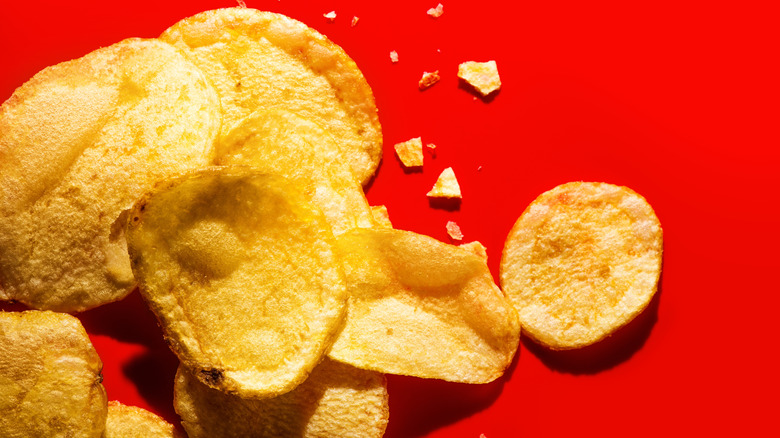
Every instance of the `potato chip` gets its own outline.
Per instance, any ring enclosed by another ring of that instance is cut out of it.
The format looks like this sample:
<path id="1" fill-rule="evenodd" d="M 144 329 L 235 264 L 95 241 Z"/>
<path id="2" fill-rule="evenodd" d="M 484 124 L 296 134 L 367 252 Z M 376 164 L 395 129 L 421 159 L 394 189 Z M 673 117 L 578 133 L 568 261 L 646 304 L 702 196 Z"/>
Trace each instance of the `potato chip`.
<path id="1" fill-rule="evenodd" d="M 462 241 L 464 237 L 461 230 L 459 226 L 456 222 L 452 221 L 448 221 L 446 225 L 446 229 L 449 236 L 454 240 L 458 241 Z"/>
<path id="2" fill-rule="evenodd" d="M 461 199 L 461 193 L 459 185 L 454 173 L 453 169 L 450 167 L 443 170 L 431 190 L 426 194 L 430 198 L 440 198 Z"/>
<path id="3" fill-rule="evenodd" d="M 420 137 L 417 137 L 394 145 L 395 152 L 402 164 L 406 168 L 418 168 L 423 166 L 423 161 L 424 159 L 422 149 L 422 142 Z"/>
<path id="4" fill-rule="evenodd" d="M 211 387 L 247 398 L 265 398 L 288 392 L 304 380 L 330 346 L 343 320 L 345 311 L 345 288 L 339 260 L 333 250 L 333 235 L 324 217 L 292 183 L 281 177 L 261 174 L 249 168 L 210 168 L 163 183 L 139 201 L 131 212 L 127 235 L 132 264 L 142 294 L 160 322 L 169 344 L 182 362 L 202 381 Z"/>
<path id="5" fill-rule="evenodd" d="M 384 376 L 379 373 L 359 369 L 326 359 L 312 371 L 308 379 L 294 390 L 278 397 L 264 400 L 246 400 L 209 388 L 193 378 L 185 368 L 180 367 L 177 373 L 174 390 L 174 405 L 190 438 L 234 437 L 281 438 L 316 438 L 328 437 L 351 438 L 378 438 L 383 436 L 388 420 L 388 398 Z"/>
<path id="6" fill-rule="evenodd" d="M 108 412 L 105 425 L 105 429 L 101 438 L 185 438 L 172 425 L 153 413 L 138 407 L 124 405 L 117 401 L 110 401 L 108 404 Z"/>
<path id="7" fill-rule="evenodd" d="M 382 228 L 393 228 L 389 215 L 387 208 L 383 204 L 378 206 L 371 206 L 372 213 L 376 226 Z"/>
<path id="8" fill-rule="evenodd" d="M 43 311 L 7 312 L 0 311 L 0 436 L 12 438 L 67 437 L 100 437 L 106 421 L 106 394 L 101 382 L 102 363 L 78 319 L 67 314 Z"/>
<path id="9" fill-rule="evenodd" d="M 135 285 L 126 249 L 123 227 L 127 209 L 158 180 L 174 174 L 209 164 L 221 120 L 218 96 L 201 71 L 172 46 L 155 40 L 130 39 L 93 52 L 83 57 L 44 69 L 17 90 L 0 108 L 0 276 L 0 299 L 21 301 L 31 307 L 69 312 L 80 311 L 123 298 Z"/>
<path id="10" fill-rule="evenodd" d="M 345 269 L 350 297 L 347 322 L 328 355 L 332 358 L 361 368 L 382 372 L 468 383 L 487 383 L 501 376 L 515 354 L 519 340 L 519 324 L 514 307 L 496 285 L 483 258 L 467 250 L 407 231 L 383 229 L 354 229 L 338 238 Z"/>
<path id="11" fill-rule="evenodd" d="M 656 290 L 661 267 L 662 249 L 662 228 L 650 205 L 638 194 L 627 188 L 604 183 L 575 182 L 562 185 L 544 193 L 531 203 L 517 221 L 507 237 L 501 263 L 501 285 L 517 309 L 525 332 L 540 343 L 554 349 L 572 349 L 592 344 L 606 337 L 630 321 L 647 306 Z"/>
<path id="12" fill-rule="evenodd" d="M 486 62 L 479 62 L 469 61 L 460 64 L 458 70 L 458 77 L 462 79 L 470 85 L 483 96 L 486 96 L 501 88 L 501 83 L 497 68 L 496 62 L 493 60 Z"/>
<path id="13" fill-rule="evenodd" d="M 356 64 L 341 48 L 316 31 L 297 21 L 282 15 L 245 8 L 228 8 L 204 12 L 181 21 L 164 32 L 161 38 L 188 52 L 195 63 L 202 68 L 220 93 L 224 118 L 222 134 L 225 135 L 244 118 L 258 109 L 282 108 L 320 126 L 337 140 L 346 161 L 360 183 L 367 184 L 381 160 L 382 148 L 382 134 L 372 91 Z"/>
<path id="14" fill-rule="evenodd" d="M 430 87 L 436 83 L 439 82 L 440 78 L 439 72 L 440 71 L 436 70 L 432 72 L 424 72 L 421 78 L 418 82 L 418 86 L 420 90 L 424 90 Z"/>
<path id="15" fill-rule="evenodd" d="M 248 165 L 265 173 L 272 173 L 292 179 L 303 191 L 309 200 L 320 208 L 328 220 L 335 235 L 356 227 L 373 227 L 373 217 L 361 186 L 355 179 L 347 163 L 343 160 L 337 144 L 330 134 L 317 125 L 297 115 L 281 109 L 259 110 L 245 119 L 218 143 L 215 163 L 222 165 Z"/>

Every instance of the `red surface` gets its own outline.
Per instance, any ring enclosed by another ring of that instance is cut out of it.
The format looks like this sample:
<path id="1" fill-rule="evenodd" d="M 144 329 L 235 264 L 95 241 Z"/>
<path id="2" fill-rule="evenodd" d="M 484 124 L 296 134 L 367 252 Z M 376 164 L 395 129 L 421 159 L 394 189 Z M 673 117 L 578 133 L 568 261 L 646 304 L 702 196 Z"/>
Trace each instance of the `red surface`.
<path id="1" fill-rule="evenodd" d="M 457 220 L 467 239 L 485 243 L 495 277 L 505 236 L 526 205 L 544 190 L 571 180 L 604 181 L 629 186 L 648 198 L 665 229 L 665 251 L 661 289 L 648 310 L 624 330 L 602 344 L 578 352 L 552 353 L 523 338 L 518 355 L 505 377 L 490 385 L 470 386 L 400 377 L 390 377 L 391 419 L 387 437 L 487 438 L 557 436 L 764 436 L 778 433 L 776 393 L 780 390 L 776 358 L 780 232 L 778 134 L 777 14 L 762 4 L 742 2 L 737 7 L 702 1 L 608 2 L 535 2 L 445 1 L 445 14 L 437 21 L 424 14 L 436 1 L 247 1 L 248 6 L 285 13 L 312 26 L 345 48 L 364 72 L 375 93 L 385 136 L 385 159 L 367 195 L 372 204 L 387 204 L 395 226 L 446 240 L 445 222 Z M 0 7 L 0 101 L 41 68 L 132 36 L 153 37 L 178 20 L 205 9 L 233 5 L 228 1 L 161 2 L 148 0 L 88 2 L 77 1 L 1 2 Z M 137 295 L 80 315 L 103 360 L 108 398 L 150 409 L 175 422 L 171 392 L 176 359 L 167 349 L 152 316 Z M 458 62 L 496 59 L 504 87 L 493 99 L 484 102 L 459 84 L 456 75 Z M 454 167 L 465 197 L 457 212 L 432 208 L 424 195 L 444 167 Z M 392 144 L 417 136 L 438 146 L 436 159 L 428 159 L 422 173 L 404 174 L 392 152 Z M 423 71 L 440 70 L 442 81 L 423 93 L 415 85 Z M 332 9 L 339 15 L 331 24 L 321 16 Z M 397 50 L 401 62 L 391 65 L 388 52 Z M 353 14 L 361 18 L 356 27 L 348 25 Z"/>

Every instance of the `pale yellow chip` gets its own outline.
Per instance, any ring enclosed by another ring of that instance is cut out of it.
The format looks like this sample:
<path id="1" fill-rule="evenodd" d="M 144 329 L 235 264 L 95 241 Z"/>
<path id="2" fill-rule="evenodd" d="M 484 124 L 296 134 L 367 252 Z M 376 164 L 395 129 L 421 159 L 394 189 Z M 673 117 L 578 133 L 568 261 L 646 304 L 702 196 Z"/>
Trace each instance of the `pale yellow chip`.
<path id="1" fill-rule="evenodd" d="M 487 383 L 501 376 L 512 360 L 518 345 L 520 328 L 515 309 L 495 283 L 484 259 L 465 249 L 443 243 L 429 237 L 402 230 L 376 229 L 356 229 L 338 237 L 350 294 L 349 309 L 346 325 L 329 353 L 330 357 L 357 367 L 382 372 L 468 383 Z"/>
<path id="2" fill-rule="evenodd" d="M 418 168 L 423 166 L 423 149 L 422 142 L 420 137 L 417 137 L 394 145 L 395 151 L 399 159 L 405 168 Z"/>
<path id="3" fill-rule="evenodd" d="M 201 67 L 220 93 L 224 118 L 222 134 L 226 135 L 243 119 L 258 109 L 280 108 L 295 113 L 320 126 L 334 137 L 358 181 L 364 184 L 370 180 L 381 160 L 382 148 L 382 134 L 372 91 L 355 62 L 338 46 L 316 31 L 297 21 L 282 15 L 248 8 L 228 8 L 204 12 L 181 21 L 164 32 L 161 38 L 186 51 L 197 65 Z"/>
<path id="4" fill-rule="evenodd" d="M 384 376 L 379 373 L 359 369 L 326 359 L 312 371 L 308 379 L 293 391 L 275 398 L 264 400 L 246 400 L 211 389 L 196 380 L 182 367 L 178 369 L 174 389 L 174 405 L 190 438 L 237 437 L 280 438 L 319 438 L 328 437 L 351 438 L 377 438 L 382 437 L 388 422 L 388 396 Z"/>
<path id="5" fill-rule="evenodd" d="M 218 96 L 202 72 L 173 47 L 157 40 L 130 39 L 93 52 L 83 57 L 44 69 L 17 90 L 0 108 L 0 276 L 0 300 L 15 299 L 35 308 L 72 312 L 85 310 L 124 297 L 135 285 L 127 253 L 123 229 L 127 209 L 159 179 L 209 164 L 221 119 Z"/>
<path id="6" fill-rule="evenodd" d="M 427 194 L 428 197 L 433 198 L 442 198 L 461 199 L 461 193 L 459 184 L 452 168 L 450 167 L 443 170 L 432 188 Z"/>
<path id="7" fill-rule="evenodd" d="M 141 293 L 158 318 L 170 346 L 182 362 L 202 381 L 211 387 L 247 398 L 272 397 L 289 391 L 302 382 L 330 347 L 342 322 L 346 308 L 345 287 L 339 259 L 334 252 L 334 237 L 324 217 L 291 182 L 281 177 L 261 174 L 249 168 L 211 168 L 166 182 L 141 199 L 131 212 L 128 233 L 128 246 Z"/>
<path id="8" fill-rule="evenodd" d="M 281 109 L 265 110 L 260 109 L 246 118 L 218 143 L 216 165 L 248 165 L 264 173 L 278 174 L 294 181 L 312 203 L 319 207 L 325 215 L 335 235 L 356 227 L 373 227 L 373 217 L 361 185 L 357 182 L 348 165 L 343 159 L 337 143 L 329 133 L 316 124 L 298 115 Z"/>
<path id="9" fill-rule="evenodd" d="M 496 61 L 492 60 L 487 62 L 479 62 L 469 61 L 460 64 L 458 70 L 458 77 L 464 80 L 475 89 L 484 97 L 500 89 L 501 87 L 501 81 L 498 73 Z"/>
<path id="10" fill-rule="evenodd" d="M 389 213 L 386 206 L 382 205 L 377 206 L 371 206 L 371 209 L 376 226 L 382 228 L 393 228 L 393 226 L 389 216 Z"/>
<path id="11" fill-rule="evenodd" d="M 102 438 L 185 438 L 172 425 L 160 417 L 144 409 L 133 406 L 127 406 L 117 401 L 110 401 L 108 404 L 108 413 Z"/>
<path id="12" fill-rule="evenodd" d="M 630 321 L 648 305 L 656 290 L 660 273 L 662 254 L 662 228 L 653 210 L 644 198 L 628 188 L 604 183 L 573 182 L 559 186 L 540 195 L 522 214 L 507 237 L 501 263 L 501 282 L 503 289 L 516 306 L 525 332 L 540 343 L 555 349 L 577 348 L 592 344 L 606 337 Z"/>
<path id="13" fill-rule="evenodd" d="M 0 311 L 0 436 L 11 438 L 68 437 L 100 437 L 106 421 L 106 394 L 102 384 L 102 364 L 85 331 L 78 319 L 67 314 L 44 311 L 7 312 Z"/>

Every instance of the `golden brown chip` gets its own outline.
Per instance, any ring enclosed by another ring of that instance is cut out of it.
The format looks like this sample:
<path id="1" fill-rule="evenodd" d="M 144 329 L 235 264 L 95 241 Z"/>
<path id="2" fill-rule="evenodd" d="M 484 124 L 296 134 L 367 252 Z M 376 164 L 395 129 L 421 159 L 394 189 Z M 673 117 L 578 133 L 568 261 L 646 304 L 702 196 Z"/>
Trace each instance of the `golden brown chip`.
<path id="1" fill-rule="evenodd" d="M 128 244 L 134 271 L 143 296 L 160 321 L 167 340 L 178 357 L 198 378 L 209 386 L 247 398 L 271 397 L 289 391 L 303 381 L 329 348 L 343 319 L 345 310 L 345 289 L 340 264 L 333 250 L 334 238 L 324 217 L 290 182 L 281 177 L 261 174 L 251 169 L 211 168 L 166 182 L 141 199 L 130 213 Z"/>
<path id="2" fill-rule="evenodd" d="M 495 283 L 483 258 L 470 251 L 407 231 L 382 229 L 355 229 L 338 237 L 350 295 L 347 323 L 328 355 L 332 358 L 362 368 L 392 374 L 400 374 L 468 383 L 490 382 L 500 376 L 511 362 L 519 341 L 519 322 L 514 308 Z"/>
<path id="3" fill-rule="evenodd" d="M 93 52 L 83 57 L 44 69 L 17 90 L 0 108 L 0 276 L 0 299 L 15 299 L 35 308 L 70 312 L 83 310 L 123 298 L 135 285 L 127 254 L 123 228 L 126 212 L 138 197 L 160 179 L 210 163 L 221 117 L 217 95 L 201 71 L 172 46 L 155 40 L 130 39 Z"/>
<path id="4" fill-rule="evenodd" d="M 379 373 L 359 369 L 326 359 L 312 371 L 308 379 L 293 391 L 275 398 L 264 400 L 244 400 L 207 387 L 195 379 L 182 367 L 178 369 L 174 390 L 174 405 L 190 438 L 207 438 L 224 436 L 268 438 L 317 438 L 328 437 L 351 438 L 378 438 L 383 435 L 388 421 L 388 398 L 384 376 Z"/>
<path id="5" fill-rule="evenodd" d="M 292 180 L 301 188 L 308 199 L 322 210 L 336 235 L 356 227 L 373 227 L 373 218 L 361 185 L 355 179 L 348 165 L 343 159 L 337 144 L 331 135 L 316 124 L 296 114 L 280 109 L 268 110 L 259 110 L 245 119 L 218 143 L 216 163 L 222 165 L 247 165 L 266 173 L 278 174 Z"/>
<path id="6" fill-rule="evenodd" d="M 371 206 L 372 213 L 376 226 L 382 228 L 393 228 L 389 215 L 387 208 L 383 204 L 378 206 Z"/>
<path id="7" fill-rule="evenodd" d="M 461 193 L 459 185 L 454 173 L 453 169 L 450 167 L 443 170 L 431 190 L 427 194 L 428 197 L 433 198 L 446 198 L 457 199 L 461 198 Z"/>
<path id="8" fill-rule="evenodd" d="M 440 79 L 439 71 L 437 70 L 432 72 L 424 72 L 421 78 L 418 82 L 418 86 L 420 90 L 424 90 L 430 87 L 439 81 Z"/>
<path id="9" fill-rule="evenodd" d="M 108 413 L 102 438 L 185 438 L 172 425 L 156 415 L 139 407 L 127 406 L 117 401 L 110 401 L 108 404 Z"/>
<path id="10" fill-rule="evenodd" d="M 69 437 L 100 437 L 106 421 L 106 394 L 101 382 L 102 363 L 78 319 L 66 314 L 43 311 L 6 312 L 0 311 L 0 436 L 12 438 Z"/>
<path id="11" fill-rule="evenodd" d="M 464 237 L 461 230 L 459 226 L 456 222 L 452 221 L 448 221 L 446 225 L 446 229 L 448 234 L 453 240 L 458 241 L 462 241 Z"/>
<path id="12" fill-rule="evenodd" d="M 394 149 L 400 161 L 405 168 L 417 168 L 422 167 L 424 158 L 422 150 L 422 142 L 420 137 L 417 137 L 394 145 Z"/>
<path id="13" fill-rule="evenodd" d="M 282 108 L 318 125 L 333 135 L 358 181 L 364 184 L 369 181 L 381 160 L 382 146 L 382 135 L 372 91 L 354 61 L 338 46 L 316 31 L 297 21 L 282 15 L 245 8 L 228 8 L 204 12 L 181 21 L 164 32 L 161 38 L 188 52 L 194 62 L 204 70 L 220 93 L 224 118 L 222 134 L 225 135 L 244 118 L 258 109 Z"/>
<path id="14" fill-rule="evenodd" d="M 517 309 L 525 332 L 535 340 L 554 349 L 566 349 L 582 347 L 599 341 L 630 321 L 646 307 L 656 291 L 661 267 L 662 249 L 662 232 L 660 224 L 650 205 L 638 194 L 627 188 L 604 183 L 573 182 L 559 186 L 540 195 L 522 214 L 508 235 L 501 262 L 501 285 Z"/>
<path id="15" fill-rule="evenodd" d="M 487 62 L 479 62 L 469 61 L 460 64 L 458 70 L 458 77 L 464 80 L 483 96 L 486 96 L 501 88 L 501 83 L 497 68 L 496 62 L 492 60 Z"/>

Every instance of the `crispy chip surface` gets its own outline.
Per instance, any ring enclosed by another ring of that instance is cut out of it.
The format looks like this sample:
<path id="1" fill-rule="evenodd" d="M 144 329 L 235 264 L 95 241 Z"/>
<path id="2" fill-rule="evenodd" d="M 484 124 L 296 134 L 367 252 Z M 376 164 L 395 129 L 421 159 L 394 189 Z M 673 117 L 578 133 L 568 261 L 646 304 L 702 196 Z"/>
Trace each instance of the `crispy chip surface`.
<path id="1" fill-rule="evenodd" d="M 531 203 L 517 221 L 507 237 L 501 261 L 501 286 L 517 308 L 524 331 L 535 340 L 554 349 L 566 349 L 582 347 L 599 341 L 630 321 L 646 307 L 657 289 L 662 260 L 662 229 L 654 212 L 644 198 L 628 188 L 604 183 L 575 182 L 562 185 L 544 193 Z"/>
<path id="2" fill-rule="evenodd" d="M 46 311 L 4 312 L 0 311 L 0 436 L 5 438 L 74 437 L 100 437 L 105 424 L 106 414 L 106 394 L 101 382 L 102 364 L 78 318 L 65 314 Z"/>
<path id="3" fill-rule="evenodd" d="M 424 158 L 423 154 L 421 137 L 417 137 L 394 145 L 395 152 L 402 164 L 406 168 L 418 168 L 423 166 Z"/>
<path id="4" fill-rule="evenodd" d="M 325 215 L 336 235 L 353 228 L 373 226 L 373 217 L 361 185 L 355 178 L 339 150 L 338 145 L 330 134 L 314 123 L 298 115 L 282 109 L 265 110 L 261 109 L 246 118 L 217 145 L 216 165 L 247 165 L 266 173 L 278 174 L 294 181 L 303 191 L 309 200 L 319 207 Z"/>
<path id="5" fill-rule="evenodd" d="M 347 323 L 329 353 L 330 357 L 357 367 L 392 374 L 398 374 L 468 383 L 487 383 L 502 375 L 514 356 L 519 340 L 519 322 L 514 308 L 495 283 L 483 258 L 468 250 L 407 231 L 387 229 L 357 229 L 341 235 L 338 240 L 344 262 L 350 296 Z"/>
<path id="6" fill-rule="evenodd" d="M 230 437 L 287 438 L 378 438 L 383 435 L 388 421 L 388 398 L 384 375 L 375 372 L 358 369 L 326 358 L 313 371 L 306 381 L 289 393 L 266 400 L 246 400 L 209 388 L 190 375 L 185 368 L 180 367 L 177 373 L 174 390 L 174 405 L 190 438 Z"/>
<path id="7" fill-rule="evenodd" d="M 15 299 L 35 308 L 69 312 L 80 311 L 122 298 L 135 286 L 126 249 L 123 227 L 126 210 L 159 179 L 210 163 L 221 118 L 217 94 L 201 71 L 172 46 L 156 40 L 130 39 L 93 52 L 83 57 L 44 69 L 23 85 L 0 108 L 0 299 Z"/>
<path id="8" fill-rule="evenodd" d="M 461 199 L 461 193 L 459 184 L 452 168 L 448 167 L 442 171 L 434 185 L 427 194 L 428 197 L 433 198 L 438 198 Z"/>
<path id="9" fill-rule="evenodd" d="M 265 398 L 285 393 L 301 383 L 329 348 L 343 319 L 345 310 L 345 287 L 340 265 L 333 250 L 334 242 L 331 230 L 321 212 L 309 203 L 292 183 L 281 177 L 260 174 L 250 169 L 211 168 L 166 182 L 141 199 L 130 213 L 128 244 L 134 271 L 143 296 L 160 321 L 167 340 L 181 361 L 202 381 L 212 387 L 248 398 Z"/>
<path id="10" fill-rule="evenodd" d="M 338 46 L 316 31 L 297 21 L 283 15 L 246 8 L 229 8 L 204 12 L 181 21 L 164 32 L 160 38 L 187 51 L 195 63 L 203 69 L 220 93 L 224 118 L 222 134 L 226 134 L 244 118 L 259 108 L 281 108 L 298 114 L 323 128 L 339 141 L 339 146 L 358 181 L 364 184 L 370 180 L 381 159 L 382 135 L 372 91 L 354 61 Z"/>
<path id="11" fill-rule="evenodd" d="M 458 77 L 464 80 L 475 89 L 483 96 L 486 96 L 501 88 L 501 83 L 497 68 L 496 62 L 493 60 L 484 62 L 469 61 L 460 64 L 458 70 Z"/>
<path id="12" fill-rule="evenodd" d="M 177 432 L 173 425 L 156 415 L 139 407 L 127 406 L 117 401 L 110 401 L 108 404 L 108 410 L 105 427 L 102 438 L 184 438 L 181 434 Z"/>
<path id="13" fill-rule="evenodd" d="M 393 226 L 389 216 L 389 213 L 387 207 L 383 205 L 376 206 L 370 206 L 375 225 L 376 226 L 382 228 L 393 228 Z"/>

